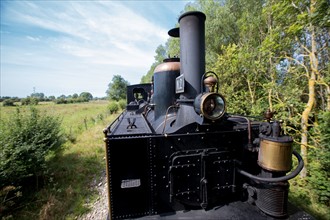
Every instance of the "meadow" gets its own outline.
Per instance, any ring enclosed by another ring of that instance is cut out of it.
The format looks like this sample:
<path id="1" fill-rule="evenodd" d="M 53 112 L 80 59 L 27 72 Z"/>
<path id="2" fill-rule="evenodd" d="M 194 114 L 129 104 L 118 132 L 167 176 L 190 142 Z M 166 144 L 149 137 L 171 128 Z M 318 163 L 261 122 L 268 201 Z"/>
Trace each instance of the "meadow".
<path id="1" fill-rule="evenodd" d="M 32 193 L 25 198 L 24 202 L 9 215 L 2 219 L 77 219 L 77 216 L 81 215 L 90 209 L 85 204 L 95 199 L 95 193 L 93 190 L 93 186 L 105 171 L 105 148 L 103 140 L 103 129 L 114 120 L 117 114 L 110 114 L 107 109 L 108 101 L 93 101 L 88 103 L 68 104 L 61 104 L 45 103 L 35 106 L 41 113 L 56 116 L 60 118 L 62 122 L 62 131 L 66 139 L 63 149 L 60 155 L 50 160 L 46 176 L 44 176 L 41 186 L 37 191 Z M 17 107 L 4 107 L 0 106 L 1 119 L 16 111 Z M 18 106 L 21 112 L 28 111 L 29 106 Z"/>
<path id="2" fill-rule="evenodd" d="M 81 215 L 89 211 L 88 202 L 92 202 L 96 197 L 96 193 L 93 186 L 98 183 L 105 171 L 105 145 L 103 141 L 103 129 L 111 123 L 116 118 L 118 114 L 110 114 L 108 101 L 93 101 L 88 103 L 67 104 L 41 103 L 35 107 L 43 114 L 51 115 L 59 117 L 62 121 L 61 128 L 66 140 L 61 154 L 54 158 L 49 163 L 49 168 L 38 190 L 32 192 L 28 195 L 23 195 L 25 198 L 23 203 L 16 207 L 11 214 L 2 218 L 3 220 L 16 219 L 28 220 L 33 219 L 47 220 L 58 219 L 77 219 Z M 291 180 L 290 198 L 291 202 L 309 212 L 318 219 L 329 219 L 329 211 L 316 204 L 302 204 L 302 199 L 299 193 L 299 181 Z M 0 115 L 1 119 L 13 114 L 18 107 L 22 113 L 29 111 L 30 106 L 6 107 L 0 106 Z"/>

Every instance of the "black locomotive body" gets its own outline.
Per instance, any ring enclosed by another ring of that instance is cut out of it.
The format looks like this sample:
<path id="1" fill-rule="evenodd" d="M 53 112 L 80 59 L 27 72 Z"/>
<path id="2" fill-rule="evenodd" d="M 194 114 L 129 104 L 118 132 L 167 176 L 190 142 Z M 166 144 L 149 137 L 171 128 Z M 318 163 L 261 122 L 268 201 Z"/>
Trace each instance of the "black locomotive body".
<path id="1" fill-rule="evenodd" d="M 205 72 L 205 44 L 204 29 L 205 15 L 200 12 L 187 12 L 179 18 L 180 27 L 169 31 L 170 36 L 180 37 L 180 58 L 167 59 L 155 69 L 153 83 L 127 86 L 127 108 L 115 121 L 104 130 L 106 146 L 107 174 L 109 198 L 109 219 L 137 218 L 198 219 L 257 219 L 298 217 L 305 214 L 288 210 L 288 197 L 289 185 L 287 180 L 297 175 L 303 166 L 301 157 L 292 150 L 292 139 L 282 134 L 279 123 L 271 120 L 272 116 L 269 111 L 264 122 L 252 121 L 245 117 L 226 114 L 226 101 L 218 92 L 219 82 L 212 72 Z M 293 152 L 300 163 L 294 171 L 286 175 L 291 169 Z"/>

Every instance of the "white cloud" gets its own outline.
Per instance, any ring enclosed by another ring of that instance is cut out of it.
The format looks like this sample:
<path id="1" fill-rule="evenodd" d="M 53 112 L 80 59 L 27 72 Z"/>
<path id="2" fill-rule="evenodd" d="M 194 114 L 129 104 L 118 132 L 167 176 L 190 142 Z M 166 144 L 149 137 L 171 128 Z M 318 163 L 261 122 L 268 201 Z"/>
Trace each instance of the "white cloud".
<path id="1" fill-rule="evenodd" d="M 142 61 L 148 61 L 148 65 L 152 62 L 155 50 L 158 45 L 165 42 L 167 38 L 167 30 L 161 28 L 130 10 L 117 2 L 107 2 L 92 3 L 71 2 L 70 6 L 71 10 L 66 9 L 66 11 L 60 13 L 52 10 L 39 7 L 39 13 L 22 14 L 22 19 L 26 23 L 50 30 L 67 34 L 69 36 L 61 37 L 54 41 L 52 46 L 74 56 L 94 58 L 97 61 L 91 61 L 92 63 L 107 59 L 109 63 L 120 63 L 127 64 L 122 60 L 129 60 L 138 59 L 134 62 L 141 65 Z M 27 36 L 31 40 L 39 40 L 38 37 Z M 29 3 L 38 11 L 35 4 Z M 145 59 L 148 55 L 152 59 Z"/>
<path id="2" fill-rule="evenodd" d="M 26 38 L 32 41 L 40 41 L 40 38 L 38 37 L 26 36 Z"/>
<path id="3" fill-rule="evenodd" d="M 115 1 L 46 1 L 28 2 L 14 1 L 4 15 L 5 22 L 17 25 L 17 29 L 23 27 L 21 39 L 19 35 L 13 37 L 13 29 L 1 30 L 1 32 L 12 45 L 6 45 L 1 53 L 6 53 L 6 58 L 0 60 L 2 64 L 27 66 L 25 74 L 29 75 L 32 83 L 40 83 L 41 76 L 56 75 L 58 79 L 65 79 L 69 76 L 68 80 L 74 80 L 74 77 L 81 76 L 72 85 L 81 90 L 78 85 L 99 85 L 105 93 L 107 84 L 111 81 L 113 74 L 122 74 L 125 79 L 132 83 L 138 83 L 143 75 L 145 75 L 154 61 L 155 51 L 158 45 L 166 43 L 168 29 L 156 25 L 155 21 L 147 19 L 130 8 L 125 6 L 125 2 Z M 0 77 L 6 81 L 6 75 L 17 73 L 8 67 Z M 11 87 L 1 88 L 2 93 Z M 44 84 L 50 81 L 45 79 Z M 42 84 L 43 89 L 48 87 Z M 48 95 L 46 91 L 41 91 Z"/>

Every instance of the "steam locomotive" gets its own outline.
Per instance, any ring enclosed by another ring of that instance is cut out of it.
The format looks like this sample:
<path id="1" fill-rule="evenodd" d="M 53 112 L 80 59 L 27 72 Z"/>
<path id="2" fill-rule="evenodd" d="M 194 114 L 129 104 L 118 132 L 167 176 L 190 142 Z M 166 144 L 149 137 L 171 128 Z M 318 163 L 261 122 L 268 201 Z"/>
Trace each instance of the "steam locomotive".
<path id="1" fill-rule="evenodd" d="M 168 35 L 180 38 L 180 58 L 168 58 L 155 69 L 152 83 L 127 86 L 127 107 L 114 122 L 104 129 L 106 152 L 109 210 L 108 218 L 113 219 L 141 218 L 146 219 L 231 219 L 306 218 L 306 214 L 288 205 L 289 179 L 294 178 L 303 168 L 302 157 L 292 149 L 292 138 L 283 134 L 280 123 L 273 119 L 273 112 L 266 112 L 264 121 L 254 121 L 247 117 L 226 113 L 226 100 L 219 92 L 219 79 L 214 72 L 205 72 L 205 14 L 198 11 L 183 13 L 179 19 L 179 27 L 170 30 Z M 298 166 L 287 175 L 292 168 L 292 153 L 298 160 Z"/>

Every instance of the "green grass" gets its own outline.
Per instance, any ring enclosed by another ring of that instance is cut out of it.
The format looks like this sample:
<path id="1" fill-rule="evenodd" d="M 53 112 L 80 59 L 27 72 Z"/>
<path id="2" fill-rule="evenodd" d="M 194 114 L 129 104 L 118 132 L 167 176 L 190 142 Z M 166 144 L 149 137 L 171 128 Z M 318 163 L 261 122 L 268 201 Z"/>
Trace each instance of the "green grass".
<path id="1" fill-rule="evenodd" d="M 106 108 L 109 101 L 99 100 L 101 101 L 94 101 L 86 103 L 64 104 L 56 104 L 52 102 L 41 103 L 35 106 L 42 113 L 57 116 L 62 120 L 62 128 L 65 135 L 71 142 L 75 142 L 78 134 L 80 134 L 101 121 L 106 120 L 104 119 L 110 115 Z M 6 117 L 13 112 L 18 108 L 23 112 L 28 110 L 31 107 L 16 105 L 18 106 L 6 107 L 0 106 L 0 118 Z"/>
<path id="2" fill-rule="evenodd" d="M 61 154 L 49 161 L 49 169 L 46 176 L 43 177 L 43 187 L 27 196 L 25 202 L 6 219 L 42 219 L 50 220 L 55 219 L 74 219 L 78 216 L 88 211 L 88 209 L 85 205 L 87 200 L 91 200 L 96 197 L 92 186 L 94 179 L 99 179 L 101 175 L 105 170 L 105 145 L 103 141 L 103 129 L 115 119 L 116 115 L 110 115 L 107 111 L 108 102 L 104 101 L 74 104 L 67 104 L 55 105 L 53 103 L 35 106 L 42 112 L 62 118 L 62 129 L 68 139 Z M 17 108 L 14 107 L 1 107 L 1 117 L 5 117 Z M 22 106 L 20 111 L 25 111 L 28 107 Z"/>
<path id="3" fill-rule="evenodd" d="M 85 128 L 85 120 L 87 120 L 88 125 L 99 120 L 99 118 L 107 115 L 106 107 L 109 101 L 99 100 L 101 101 L 93 101 L 86 103 L 64 104 L 56 104 L 52 102 L 43 103 L 43 102 L 35 106 L 38 109 L 42 112 L 44 112 L 47 114 L 58 116 L 63 119 L 63 127 L 66 131 L 70 131 L 70 128 L 76 130 L 80 127 Z M 6 107 L 0 106 L 1 117 L 5 117 L 9 114 L 13 112 L 16 108 L 20 108 L 23 112 L 30 108 L 29 106 L 23 106 L 17 105 L 19 106 Z"/>
<path id="4" fill-rule="evenodd" d="M 289 201 L 301 209 L 310 214 L 316 219 L 323 220 L 330 220 L 330 213 L 329 204 L 321 204 L 321 203 L 317 201 L 317 196 L 313 190 L 314 189 L 309 189 L 304 180 L 303 180 L 298 176 L 294 179 L 290 180 L 290 186 Z"/>

